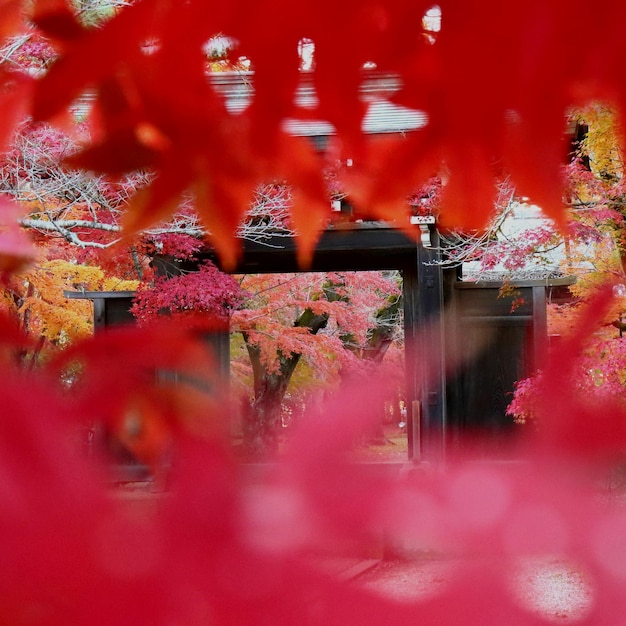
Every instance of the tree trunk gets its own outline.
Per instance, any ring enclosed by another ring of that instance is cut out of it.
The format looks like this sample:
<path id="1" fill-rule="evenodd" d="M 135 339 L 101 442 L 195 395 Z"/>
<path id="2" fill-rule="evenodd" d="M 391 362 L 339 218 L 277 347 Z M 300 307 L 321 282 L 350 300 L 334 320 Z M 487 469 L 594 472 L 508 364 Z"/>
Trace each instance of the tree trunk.
<path id="1" fill-rule="evenodd" d="M 379 364 L 383 361 L 385 355 L 392 342 L 399 320 L 399 311 L 402 304 L 402 298 L 398 297 L 390 301 L 389 305 L 379 310 L 376 315 L 376 324 L 369 333 L 367 343 L 362 350 L 361 358 Z M 385 405 L 383 400 L 379 408 L 381 419 L 365 439 L 367 444 L 384 445 L 387 441 L 384 429 L 385 415 Z"/>
<path id="2" fill-rule="evenodd" d="M 254 382 L 254 399 L 249 408 L 243 415 L 243 446 L 249 458 L 261 461 L 278 453 L 283 400 L 294 371 L 301 357 L 301 353 L 278 354 L 279 368 L 277 372 L 268 372 L 262 362 L 260 348 L 250 342 L 245 332 L 244 339 L 251 362 Z M 307 308 L 294 323 L 295 326 L 308 328 L 313 335 L 326 326 L 328 319 L 327 315 L 317 315 Z"/>

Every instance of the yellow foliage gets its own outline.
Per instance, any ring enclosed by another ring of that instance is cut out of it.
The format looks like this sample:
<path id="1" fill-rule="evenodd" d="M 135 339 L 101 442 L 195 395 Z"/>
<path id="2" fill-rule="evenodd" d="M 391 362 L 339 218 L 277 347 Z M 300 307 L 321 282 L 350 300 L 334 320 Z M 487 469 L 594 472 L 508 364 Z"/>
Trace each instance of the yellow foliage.
<path id="1" fill-rule="evenodd" d="M 585 299 L 605 283 L 608 275 L 621 273 L 620 252 L 611 234 L 606 234 L 601 241 L 594 243 L 592 255 L 582 247 L 569 249 L 567 258 L 563 263 L 563 272 L 567 274 L 575 274 L 577 278 L 576 283 L 570 286 L 570 291 L 575 298 Z"/>
<path id="2" fill-rule="evenodd" d="M 127 280 L 114 277 L 107 277 L 102 281 L 100 289 L 104 291 L 135 291 L 139 288 L 140 281 L 136 280 Z"/>
<path id="3" fill-rule="evenodd" d="M 29 316 L 29 332 L 45 338 L 50 342 L 62 346 L 74 340 L 87 336 L 92 333 L 91 314 L 91 307 L 87 301 L 68 301 L 68 306 L 60 306 L 49 303 L 38 297 L 27 297 L 18 313 Z"/>
<path id="4" fill-rule="evenodd" d="M 0 292 L 0 311 L 7 314 L 11 317 L 17 313 L 17 307 L 11 292 L 3 288 Z"/>
<path id="5" fill-rule="evenodd" d="M 586 107 L 577 114 L 577 119 L 588 126 L 587 134 L 583 142 L 582 149 L 585 154 L 589 156 L 590 166 L 593 173 L 598 177 L 621 179 L 623 175 L 623 156 L 621 151 L 619 138 L 621 134 L 617 113 L 612 107 L 604 104 L 595 103 Z"/>
<path id="6" fill-rule="evenodd" d="M 11 289 L 7 288 L 0 290 L 0 309 L 17 316 L 22 327 L 30 334 L 44 339 L 47 343 L 62 347 L 76 340 L 90 335 L 93 331 L 93 311 L 91 302 L 83 299 L 69 299 L 64 296 L 64 291 L 131 291 L 137 289 L 138 281 L 123 280 L 106 275 L 100 267 L 83 265 L 60 259 L 55 259 L 42 262 L 29 268 L 16 277 Z"/>

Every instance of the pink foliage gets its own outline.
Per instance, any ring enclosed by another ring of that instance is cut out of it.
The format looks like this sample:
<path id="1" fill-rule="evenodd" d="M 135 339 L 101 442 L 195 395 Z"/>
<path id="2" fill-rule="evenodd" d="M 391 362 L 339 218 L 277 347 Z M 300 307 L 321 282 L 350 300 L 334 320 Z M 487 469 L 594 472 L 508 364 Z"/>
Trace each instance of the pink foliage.
<path id="1" fill-rule="evenodd" d="M 358 369 L 363 364 L 356 354 L 367 342 L 367 334 L 375 325 L 374 317 L 377 311 L 389 303 L 388 298 L 399 297 L 400 291 L 397 281 L 381 272 L 332 272 L 330 273 L 284 274 L 249 276 L 243 278 L 243 286 L 249 292 L 250 302 L 234 313 L 232 329 L 246 333 L 251 343 L 259 347 L 263 364 L 269 372 L 276 372 L 279 365 L 278 354 L 301 353 L 322 379 L 338 379 L 338 371 Z M 295 319 L 307 308 L 317 315 L 329 315 L 328 325 L 314 336 L 308 328 L 294 326 Z M 348 332 L 351 336 L 351 345 L 347 347 L 341 337 Z"/>
<path id="2" fill-rule="evenodd" d="M 424 215 L 437 216 L 441 210 L 441 196 L 443 189 L 443 184 L 441 178 L 437 177 L 433 177 L 418 189 L 409 194 L 408 201 L 413 213 L 417 215 Z"/>

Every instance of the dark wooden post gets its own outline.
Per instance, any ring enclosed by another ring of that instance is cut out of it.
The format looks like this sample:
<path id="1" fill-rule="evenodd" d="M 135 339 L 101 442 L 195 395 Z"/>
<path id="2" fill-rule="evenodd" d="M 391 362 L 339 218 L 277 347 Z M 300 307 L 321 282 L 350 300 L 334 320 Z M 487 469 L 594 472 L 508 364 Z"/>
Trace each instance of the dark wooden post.
<path id="1" fill-rule="evenodd" d="M 94 297 L 92 300 L 93 304 L 93 314 L 94 332 L 99 332 L 103 330 L 106 326 L 106 299 L 98 297 Z"/>
<path id="2" fill-rule="evenodd" d="M 445 444 L 446 389 L 443 343 L 443 291 L 438 234 L 433 225 L 422 225 L 421 240 L 417 243 L 414 263 L 406 268 L 403 275 L 405 327 L 405 340 L 408 406 L 412 408 L 408 428 L 409 457 L 414 460 L 443 460 Z"/>
<path id="3" fill-rule="evenodd" d="M 542 367 L 545 358 L 547 354 L 548 328 L 547 323 L 547 305 L 546 290 L 547 286 L 544 284 L 532 285 L 533 319 L 533 349 L 532 368 L 535 369 Z"/>
<path id="4" fill-rule="evenodd" d="M 408 454 L 410 459 L 417 460 L 421 458 L 421 437 L 420 433 L 421 421 L 421 390 L 418 383 L 419 377 L 417 365 L 417 340 L 418 318 L 416 308 L 416 303 L 418 299 L 417 274 L 417 249 L 414 262 L 403 270 L 404 335 L 405 345 L 405 368 L 407 403 L 407 420 Z"/>

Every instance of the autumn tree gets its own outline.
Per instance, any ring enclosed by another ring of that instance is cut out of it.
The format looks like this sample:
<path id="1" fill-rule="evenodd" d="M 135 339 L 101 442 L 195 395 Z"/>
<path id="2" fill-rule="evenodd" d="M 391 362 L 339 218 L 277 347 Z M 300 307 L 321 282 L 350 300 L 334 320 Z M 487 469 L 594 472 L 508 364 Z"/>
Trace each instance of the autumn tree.
<path id="1" fill-rule="evenodd" d="M 65 164 L 87 138 L 86 129 L 77 121 L 70 126 L 71 134 L 43 124 L 24 123 L 16 132 L 9 149 L 0 158 L 0 189 L 18 224 L 29 233 L 34 247 L 13 228 L 15 241 L 23 244 L 15 247 L 16 262 L 28 262 L 28 271 L 11 282 L 4 293 L 5 301 L 13 303 L 8 310 L 21 317 L 23 327 L 35 333 L 41 343 L 49 334 L 37 332 L 47 312 L 52 316 L 47 323 L 52 329 L 64 324 L 69 328 L 81 327 L 82 331 L 66 333 L 66 339 L 81 336 L 85 329 L 91 328 L 91 313 L 87 302 L 69 301 L 63 297 L 63 290 L 134 290 L 140 283 L 150 287 L 154 278 L 152 263 L 155 256 L 187 261 L 206 246 L 206 236 L 190 201 L 185 202 L 171 220 L 134 237 L 122 237 L 122 217 L 131 197 L 150 178 L 148 173 L 135 172 L 125 177 L 95 176 Z M 261 243 L 271 234 L 274 238 L 292 235 L 287 218 L 290 190 L 283 184 L 265 184 L 257 188 L 245 220 L 240 227 L 240 236 Z M 32 277 L 48 276 L 44 284 L 51 288 L 41 290 L 42 281 Z M 31 323 L 34 308 L 38 313 L 38 324 Z M 162 291 L 174 298 L 174 291 Z"/>
<path id="2" fill-rule="evenodd" d="M 622 313 L 624 306 L 621 286 L 624 282 L 623 256 L 624 240 L 624 222 L 623 163 L 620 142 L 621 130 L 613 108 L 597 103 L 569 112 L 571 149 L 561 169 L 561 178 L 564 182 L 563 201 L 566 211 L 560 225 L 549 219 L 541 209 L 520 196 L 508 176 L 501 181 L 491 220 L 486 227 L 472 232 L 452 231 L 442 233 L 444 266 L 462 266 L 465 280 L 503 280 L 502 296 L 510 298 L 513 309 L 517 304 L 515 282 L 527 279 L 547 279 L 570 275 L 577 281 L 569 287 L 570 300 L 548 304 L 548 328 L 553 340 L 570 336 L 582 311 L 606 282 L 615 283 L 616 302 L 607 309 L 601 326 L 589 338 L 589 342 L 580 358 L 572 383 L 577 392 L 597 396 L 610 395 L 617 398 L 621 392 L 626 365 L 622 360 L 622 348 L 615 330 L 623 328 Z M 509 412 L 522 422 L 533 416 L 532 407 L 541 378 L 540 374 L 533 378 L 519 382 Z"/>
<path id="3" fill-rule="evenodd" d="M 297 366 L 302 360 L 306 361 L 318 385 L 324 380 L 327 388 L 336 389 L 342 378 L 363 373 L 364 360 L 380 362 L 399 327 L 398 304 L 400 300 L 399 286 L 394 275 L 380 272 L 347 272 L 326 274 L 308 273 L 303 274 L 245 275 L 240 284 L 250 295 L 244 307 L 233 316 L 233 329 L 241 333 L 252 370 L 253 396 L 248 409 L 243 411 L 243 444 L 248 453 L 256 457 L 275 453 L 278 445 L 283 408 L 282 403 Z M 235 362 L 241 358 L 234 354 Z"/>
<path id="4" fill-rule="evenodd" d="M 175 318 L 179 323 L 194 325 L 200 316 L 205 316 L 221 327 L 227 328 L 231 314 L 243 304 L 246 295 L 235 279 L 219 271 L 213 263 L 208 261 L 201 264 L 197 270 L 173 276 L 159 275 L 149 284 L 143 284 L 137 291 L 131 311 L 141 325 L 149 324 L 158 320 L 160 316 L 166 315 Z"/>
<path id="5" fill-rule="evenodd" d="M 68 300 L 64 295 L 65 290 L 99 290 L 103 291 L 132 290 L 137 289 L 138 281 L 122 280 L 116 277 L 107 277 L 103 271 L 97 267 L 73 263 L 62 259 L 52 259 L 42 261 L 16 274 L 5 284 L 1 292 L 3 309 L 9 318 L 13 318 L 27 335 L 37 338 L 36 344 L 31 351 L 24 355 L 30 363 L 35 363 L 43 350 L 53 347 L 62 348 L 75 341 L 85 338 L 93 333 L 93 309 L 87 301 Z"/>
<path id="6" fill-rule="evenodd" d="M 118 290 L 135 289 L 148 266 L 144 254 L 140 255 L 136 244 L 123 249 L 111 249 L 120 235 L 116 230 L 115 220 L 130 192 L 131 183 L 98 178 L 62 165 L 62 161 L 76 150 L 76 139 L 45 125 L 34 126 L 26 122 L 16 133 L 10 148 L 0 159 L 0 190 L 18 225 L 29 232 L 31 243 L 22 250 L 22 269 L 3 284 L 2 295 L 7 313 L 18 320 L 21 327 L 37 340 L 28 358 L 35 363 L 41 350 L 53 345 L 62 347 L 92 330 L 92 311 L 88 302 L 70 301 L 63 296 L 65 290 Z"/>
<path id="7" fill-rule="evenodd" d="M 358 272 L 325 274 L 305 273 L 298 275 L 248 275 L 240 277 L 240 285 L 210 263 L 203 263 L 199 269 L 172 276 L 163 275 L 139 287 L 132 310 L 141 325 L 152 323 L 164 315 L 191 327 L 227 330 L 231 321 L 231 331 L 241 334 L 243 345 L 234 344 L 233 363 L 234 387 L 247 404 L 242 415 L 243 444 L 247 454 L 254 458 L 265 458 L 276 453 L 285 409 L 283 405 L 288 388 L 293 401 L 299 394 L 325 390 L 336 390 L 345 377 L 384 376 L 384 371 L 379 366 L 392 343 L 398 343 L 401 326 L 401 297 L 398 277 L 392 272 Z M 308 370 L 309 382 L 299 391 L 290 383 L 300 363 Z M 403 370 L 394 357 L 394 374 L 401 379 Z M 245 357 L 237 351 L 244 347 Z"/>
<path id="8" fill-rule="evenodd" d="M 595 103 L 572 113 L 572 119 L 579 131 L 578 143 L 572 161 L 566 168 L 569 186 L 567 198 L 570 209 L 570 226 L 563 240 L 566 244 L 563 260 L 563 270 L 576 276 L 577 280 L 570 288 L 572 296 L 569 302 L 549 304 L 548 316 L 549 332 L 554 339 L 564 340 L 571 336 L 577 326 L 577 321 L 594 300 L 599 289 L 607 283 L 612 284 L 613 302 L 604 309 L 601 323 L 586 339 L 585 345 L 575 362 L 575 369 L 572 375 L 572 393 L 601 401 L 608 397 L 621 404 L 626 380 L 626 362 L 622 339 L 625 299 L 624 251 L 625 223 L 623 177 L 623 154 L 620 145 L 621 132 L 615 111 L 610 107 Z M 543 375 L 541 371 L 531 378 L 519 381 L 509 411 L 520 423 L 535 420 L 543 386 Z M 592 244 L 591 248 L 579 245 L 581 241 Z"/>

